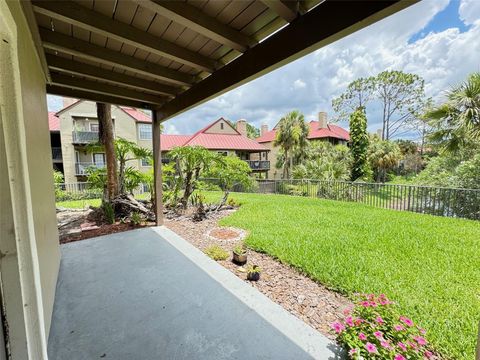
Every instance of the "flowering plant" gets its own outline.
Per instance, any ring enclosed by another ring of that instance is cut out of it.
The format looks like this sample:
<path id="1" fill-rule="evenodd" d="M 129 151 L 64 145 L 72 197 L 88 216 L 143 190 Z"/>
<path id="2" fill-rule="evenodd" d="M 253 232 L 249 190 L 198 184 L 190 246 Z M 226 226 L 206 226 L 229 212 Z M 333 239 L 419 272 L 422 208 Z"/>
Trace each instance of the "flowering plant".
<path id="1" fill-rule="evenodd" d="M 377 296 L 373 294 L 357 295 L 355 307 L 344 312 L 346 316 L 344 322 L 335 322 L 331 326 L 337 335 L 339 342 L 346 346 L 349 351 L 349 357 L 353 359 L 390 359 L 394 360 L 419 359 L 429 359 L 433 357 L 433 353 L 428 348 L 428 343 L 424 336 L 425 330 L 419 327 L 409 318 L 397 314 L 395 304 L 383 294 Z"/>

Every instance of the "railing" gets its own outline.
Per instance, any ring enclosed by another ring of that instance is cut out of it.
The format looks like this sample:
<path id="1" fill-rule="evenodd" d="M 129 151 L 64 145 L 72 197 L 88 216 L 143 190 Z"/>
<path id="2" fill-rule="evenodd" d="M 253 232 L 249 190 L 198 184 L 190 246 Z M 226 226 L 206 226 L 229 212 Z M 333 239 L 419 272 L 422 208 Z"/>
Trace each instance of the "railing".
<path id="1" fill-rule="evenodd" d="M 55 160 L 62 160 L 62 151 L 61 147 L 52 147 L 52 159 Z"/>
<path id="2" fill-rule="evenodd" d="M 374 183 L 311 180 L 257 180 L 254 189 L 244 189 L 240 186 L 235 186 L 234 192 L 249 192 L 279 194 L 319 198 L 343 201 L 359 202 L 376 207 L 421 213 L 447 217 L 456 217 L 480 220 L 480 189 L 444 188 L 438 187 Z M 215 179 L 204 179 L 203 181 L 218 184 Z"/>
<path id="3" fill-rule="evenodd" d="M 269 170 L 270 168 L 270 161 L 260 160 L 245 160 L 243 161 L 247 162 L 252 170 Z"/>
<path id="4" fill-rule="evenodd" d="M 90 168 L 103 168 L 107 165 L 104 163 L 97 163 L 85 162 L 81 162 L 79 163 L 75 163 L 75 173 L 78 177 L 79 175 L 82 176 L 87 175 L 87 169 Z"/>
<path id="5" fill-rule="evenodd" d="M 334 181 L 310 180 L 258 180 L 253 188 L 246 189 L 236 185 L 233 192 L 249 192 L 271 194 L 279 194 L 355 202 L 359 202 L 376 207 L 448 217 L 466 218 L 480 221 L 480 189 L 447 188 L 423 186 Z M 75 193 L 88 192 L 89 183 L 77 183 L 75 184 L 65 184 L 57 185 L 58 188 L 66 192 Z M 202 179 L 203 182 L 218 185 L 218 179 Z M 145 188 L 141 185 L 134 193 L 145 193 Z"/>
<path id="6" fill-rule="evenodd" d="M 76 144 L 85 144 L 89 143 L 96 142 L 99 140 L 99 134 L 98 132 L 90 131 L 73 131 L 72 134 L 72 142 Z"/>

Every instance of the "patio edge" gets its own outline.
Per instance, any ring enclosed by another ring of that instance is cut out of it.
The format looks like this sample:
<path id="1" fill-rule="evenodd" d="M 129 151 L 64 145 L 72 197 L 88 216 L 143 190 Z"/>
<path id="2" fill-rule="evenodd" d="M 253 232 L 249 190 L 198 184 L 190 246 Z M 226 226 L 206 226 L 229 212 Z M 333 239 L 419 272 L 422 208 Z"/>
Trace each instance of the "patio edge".
<path id="1" fill-rule="evenodd" d="M 339 359 L 343 358 L 343 350 L 334 342 L 330 340 L 307 324 L 290 313 L 282 307 L 274 302 L 262 293 L 239 278 L 234 274 L 213 260 L 209 258 L 201 251 L 177 234 L 164 226 L 150 227 L 154 231 L 185 256 L 208 274 L 211 278 L 217 282 L 279 331 L 300 347 L 306 352 L 316 359 Z"/>

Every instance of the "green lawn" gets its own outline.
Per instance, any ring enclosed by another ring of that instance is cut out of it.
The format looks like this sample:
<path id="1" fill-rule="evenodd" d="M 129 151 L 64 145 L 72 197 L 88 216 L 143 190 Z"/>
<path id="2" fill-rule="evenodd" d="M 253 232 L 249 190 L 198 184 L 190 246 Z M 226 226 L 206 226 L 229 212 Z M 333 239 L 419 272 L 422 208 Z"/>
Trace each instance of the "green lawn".
<path id="1" fill-rule="evenodd" d="M 89 199 L 85 200 L 79 200 L 61 201 L 56 203 L 56 206 L 59 207 L 74 209 L 82 209 L 86 208 L 90 206 L 95 207 L 99 207 L 101 204 L 101 199 Z M 141 199 L 145 200 L 150 198 L 150 194 L 148 193 L 143 193 L 145 194 L 140 194 L 135 196 L 136 199 Z"/>
<path id="2" fill-rule="evenodd" d="M 235 226 L 249 230 L 250 234 L 246 241 L 250 247 L 277 257 L 280 261 L 294 265 L 313 278 L 335 290 L 348 294 L 359 292 L 385 293 L 399 304 L 403 312 L 428 330 L 427 335 L 437 349 L 451 358 L 473 359 L 480 312 L 480 222 L 374 208 L 361 204 L 276 195 L 242 194 L 232 194 L 233 198 L 243 203 L 239 211 L 221 221 L 222 225 Z M 218 194 L 209 194 L 206 199 L 212 200 Z"/>

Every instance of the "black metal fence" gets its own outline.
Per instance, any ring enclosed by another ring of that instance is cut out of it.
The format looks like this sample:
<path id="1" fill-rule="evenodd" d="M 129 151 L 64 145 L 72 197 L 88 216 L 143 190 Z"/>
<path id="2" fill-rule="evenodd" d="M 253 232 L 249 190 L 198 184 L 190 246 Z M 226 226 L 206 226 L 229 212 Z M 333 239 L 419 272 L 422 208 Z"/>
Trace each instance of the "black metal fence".
<path id="1" fill-rule="evenodd" d="M 345 201 L 358 202 L 377 207 L 449 217 L 456 217 L 480 220 L 480 189 L 443 188 L 439 187 L 408 185 L 338 181 L 306 180 L 257 180 L 256 186 L 250 189 L 244 189 L 238 185 L 233 191 L 242 192 L 248 192 L 291 195 Z M 213 178 L 206 181 L 215 183 Z"/>
<path id="2" fill-rule="evenodd" d="M 390 184 L 336 181 L 304 180 L 257 180 L 254 186 L 247 189 L 237 185 L 232 192 L 243 192 L 299 196 L 344 201 L 358 202 L 377 207 L 448 217 L 454 217 L 480 220 L 480 189 L 443 188 L 439 187 Z M 101 197 L 101 191 L 97 189 L 92 189 L 88 183 L 75 183 L 73 184 L 62 184 L 56 185 L 57 201 Z M 219 189 L 217 179 L 202 179 L 203 183 L 207 185 L 205 189 L 210 190 Z M 140 194 L 148 191 L 145 186 L 141 186 L 133 193 Z"/>

